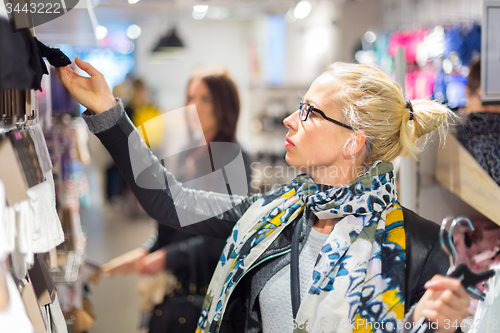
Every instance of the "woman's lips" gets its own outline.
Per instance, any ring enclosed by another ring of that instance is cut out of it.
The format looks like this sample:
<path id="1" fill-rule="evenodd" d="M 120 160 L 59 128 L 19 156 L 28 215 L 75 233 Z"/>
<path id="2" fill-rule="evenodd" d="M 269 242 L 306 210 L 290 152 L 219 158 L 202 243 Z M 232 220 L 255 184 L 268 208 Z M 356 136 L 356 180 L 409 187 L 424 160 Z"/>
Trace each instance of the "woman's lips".
<path id="1" fill-rule="evenodd" d="M 291 147 L 295 146 L 291 140 L 287 137 L 286 136 L 285 144 L 285 148 L 290 147 Z"/>

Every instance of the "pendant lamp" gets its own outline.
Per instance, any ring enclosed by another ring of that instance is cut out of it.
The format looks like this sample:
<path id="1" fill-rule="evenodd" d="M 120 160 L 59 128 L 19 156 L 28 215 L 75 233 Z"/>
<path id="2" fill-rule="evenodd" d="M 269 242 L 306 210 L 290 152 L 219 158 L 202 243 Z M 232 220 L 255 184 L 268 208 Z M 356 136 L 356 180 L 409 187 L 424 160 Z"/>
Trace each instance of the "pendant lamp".
<path id="1" fill-rule="evenodd" d="M 152 51 L 154 53 L 161 53 L 182 50 L 184 47 L 184 43 L 177 34 L 175 25 L 160 39 Z"/>

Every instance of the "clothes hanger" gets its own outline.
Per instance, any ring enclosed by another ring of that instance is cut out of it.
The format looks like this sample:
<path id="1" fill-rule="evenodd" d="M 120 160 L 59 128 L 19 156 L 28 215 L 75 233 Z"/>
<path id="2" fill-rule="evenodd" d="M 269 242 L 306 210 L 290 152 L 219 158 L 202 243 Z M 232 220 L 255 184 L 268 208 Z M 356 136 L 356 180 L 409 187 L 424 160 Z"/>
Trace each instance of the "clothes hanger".
<path id="1" fill-rule="evenodd" d="M 477 288 L 475 284 L 488 279 L 495 274 L 495 271 L 491 270 L 479 273 L 474 273 L 463 263 L 458 264 L 458 254 L 453 243 L 452 236 L 453 227 L 462 222 L 466 222 L 468 226 L 473 232 L 474 228 L 470 220 L 464 217 L 458 217 L 454 219 L 451 217 L 446 217 L 442 222 L 440 229 L 439 236 L 440 244 L 442 249 L 448 256 L 450 266 L 447 272 L 446 276 L 454 277 L 458 279 L 471 297 L 478 299 L 484 299 L 484 293 Z M 409 333 L 427 333 L 434 332 L 436 327 L 424 316 L 409 330 Z M 450 229 L 447 238 L 445 234 L 446 227 L 450 221 L 452 221 Z"/>
<path id="2" fill-rule="evenodd" d="M 457 267 L 458 259 L 458 255 L 452 240 L 452 232 L 455 226 L 465 221 L 470 230 L 474 232 L 474 228 L 470 220 L 464 217 L 454 218 L 451 224 L 447 239 L 448 241 L 448 247 L 446 246 L 445 241 L 444 231 L 451 218 L 446 218 L 444 219 L 440 229 L 440 244 L 444 252 L 448 254 L 450 264 L 450 268 L 448 269 L 447 276 L 454 277 L 460 280 L 463 287 L 464 287 L 471 297 L 478 299 L 484 300 L 485 294 L 475 286 L 480 282 L 487 280 L 495 274 L 494 270 L 489 270 L 479 273 L 474 273 L 463 263 L 459 263 Z"/>

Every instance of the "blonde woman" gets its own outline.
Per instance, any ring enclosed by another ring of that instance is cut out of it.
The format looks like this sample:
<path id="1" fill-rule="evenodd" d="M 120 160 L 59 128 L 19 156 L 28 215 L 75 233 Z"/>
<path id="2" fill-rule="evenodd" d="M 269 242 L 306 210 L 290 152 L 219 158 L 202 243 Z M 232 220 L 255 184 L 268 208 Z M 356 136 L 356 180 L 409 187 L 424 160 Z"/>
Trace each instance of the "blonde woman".
<path id="1" fill-rule="evenodd" d="M 147 190 L 136 186 L 131 166 L 128 136 L 136 130 L 123 112 L 122 104 L 112 96 L 101 74 L 90 65 L 77 59 L 77 65 L 88 73 L 92 78 L 80 77 L 68 67 L 59 70 L 60 80 L 77 100 L 89 109 L 84 116 L 89 126 L 108 150 L 146 211 L 158 221 L 180 229 L 176 208 L 207 219 L 181 229 L 189 232 L 228 239 L 212 279 L 198 324 L 198 332 L 401 332 L 424 316 L 436 323 L 439 332 L 452 332 L 456 329 L 450 323 L 464 319 L 470 299 L 458 280 L 441 276 L 447 270 L 447 261 L 438 246 L 438 226 L 399 205 L 391 161 L 399 155 L 414 155 L 418 152 L 417 139 L 437 129 L 443 134 L 451 114 L 447 107 L 428 101 L 404 101 L 400 87 L 379 70 L 355 64 L 335 63 L 313 82 L 298 110 L 283 121 L 289 132 L 285 139 L 286 162 L 305 171 L 291 182 L 265 194 L 232 197 L 188 189 L 176 180 L 142 144 L 133 149 L 144 152 L 153 173 L 168 180 L 169 190 Z M 217 209 L 232 201 L 233 208 L 222 213 Z"/>

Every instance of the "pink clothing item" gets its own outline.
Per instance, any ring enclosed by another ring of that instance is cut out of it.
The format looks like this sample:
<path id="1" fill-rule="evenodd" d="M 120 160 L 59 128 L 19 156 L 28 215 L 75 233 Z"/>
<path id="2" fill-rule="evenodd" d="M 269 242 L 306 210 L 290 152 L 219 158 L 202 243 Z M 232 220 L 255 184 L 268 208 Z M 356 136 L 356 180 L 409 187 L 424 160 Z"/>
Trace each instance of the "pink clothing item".
<path id="1" fill-rule="evenodd" d="M 395 57 L 399 47 L 404 47 L 405 49 L 406 60 L 409 64 L 416 61 L 417 48 L 419 44 L 423 42 L 425 37 L 431 32 L 427 29 L 421 29 L 423 30 L 404 32 L 395 32 L 390 38 L 388 50 L 391 56 Z"/>
<path id="2" fill-rule="evenodd" d="M 406 99 L 412 100 L 415 99 L 424 99 L 428 100 L 432 98 L 433 91 L 435 82 L 435 73 L 430 71 L 414 71 L 416 72 L 407 73 L 405 80 L 405 87 Z"/>
<path id="3" fill-rule="evenodd" d="M 473 272 L 479 272 L 490 269 L 494 265 L 500 262 L 500 255 L 495 256 L 498 252 L 500 248 L 500 227 L 494 223 L 488 220 L 474 220 L 470 219 L 475 229 L 474 231 L 470 231 L 467 227 L 461 225 L 457 227 L 459 231 L 454 234 L 454 244 L 458 254 L 458 261 L 466 264 Z M 475 315 L 478 304 L 477 300 L 472 300 L 468 309 L 471 315 Z M 480 282 L 477 287 L 484 291 L 484 288 Z"/>
<path id="4" fill-rule="evenodd" d="M 466 226 L 458 226 L 459 231 L 454 236 L 454 243 L 459 257 L 459 261 L 467 264 L 472 271 L 478 272 L 483 271 L 488 269 L 496 263 L 500 263 L 500 255 L 493 258 L 498 252 L 500 249 L 500 227 L 494 223 L 488 220 L 471 220 L 475 229 L 474 231 L 470 232 Z"/>

